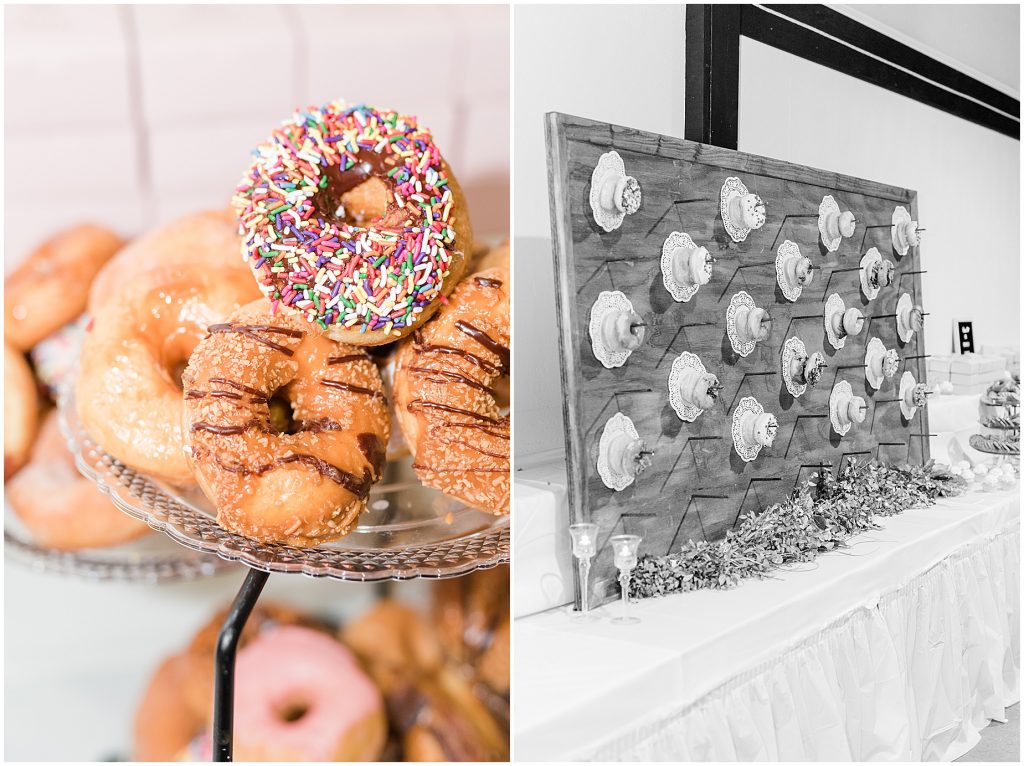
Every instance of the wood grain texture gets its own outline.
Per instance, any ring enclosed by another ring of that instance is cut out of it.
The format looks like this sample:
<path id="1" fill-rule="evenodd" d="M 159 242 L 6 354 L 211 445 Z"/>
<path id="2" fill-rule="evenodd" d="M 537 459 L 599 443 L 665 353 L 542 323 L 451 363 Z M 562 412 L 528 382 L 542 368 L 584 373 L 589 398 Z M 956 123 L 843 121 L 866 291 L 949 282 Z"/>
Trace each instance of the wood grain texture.
<path id="1" fill-rule="evenodd" d="M 890 218 L 896 205 L 905 205 L 917 220 L 916 192 L 775 160 L 554 113 L 547 120 L 548 156 L 571 516 L 600 525 L 600 549 L 590 577 L 594 605 L 618 595 L 608 537 L 624 532 L 642 535 L 641 552 L 661 556 L 691 539 L 715 540 L 735 525 L 740 515 L 782 500 L 823 466 L 836 468 L 852 456 L 898 462 L 928 459 L 927 407 L 910 423 L 903 420 L 897 399 L 900 375 L 908 368 L 923 382 L 927 363 L 920 332 L 904 345 L 896 332 L 895 305 L 903 291 L 922 304 L 919 251 L 914 248 L 902 259 L 891 247 Z M 623 291 L 648 324 L 647 337 L 622 368 L 605 369 L 592 353 L 587 327 L 592 304 L 602 290 Z M 615 149 L 644 189 L 641 209 L 608 234 L 593 221 L 588 199 L 591 173 L 602 153 Z M 596 470 L 597 447 L 605 422 L 618 410 L 630 417 L 653 455 L 651 466 L 621 493 L 606 488 Z M 684 231 L 718 258 L 712 278 L 688 303 L 676 303 L 661 282 L 660 260 L 663 241 L 674 231 Z M 723 386 L 718 403 L 692 423 L 681 422 L 668 403 L 668 378 L 674 358 L 684 351 L 695 352 Z M 732 242 L 719 216 L 719 193 L 725 178 L 735 174 L 767 203 L 768 222 L 741 243 Z M 732 448 L 731 417 L 737 402 L 752 395 L 780 421 L 775 443 L 751 463 L 744 463 Z M 774 319 L 770 337 L 744 359 L 734 354 L 726 334 L 726 311 L 733 294 L 744 289 Z M 803 340 L 809 353 L 822 350 L 830 364 L 822 382 L 795 400 L 787 391 L 780 370 L 784 340 L 794 335 Z M 776 249 L 787 239 L 794 241 L 819 270 L 795 304 L 785 300 L 775 280 Z M 824 332 L 824 302 L 833 291 L 865 313 L 865 330 L 836 352 Z M 818 205 L 827 193 L 858 216 L 856 233 L 831 254 L 821 245 L 817 225 Z M 841 438 L 831 428 L 827 408 L 832 387 L 844 379 L 870 406 L 866 421 Z M 903 357 L 898 375 L 875 392 L 868 386 L 862 369 L 867 342 L 874 336 Z M 860 292 L 859 261 L 871 246 L 896 263 L 896 281 L 870 302 Z"/>

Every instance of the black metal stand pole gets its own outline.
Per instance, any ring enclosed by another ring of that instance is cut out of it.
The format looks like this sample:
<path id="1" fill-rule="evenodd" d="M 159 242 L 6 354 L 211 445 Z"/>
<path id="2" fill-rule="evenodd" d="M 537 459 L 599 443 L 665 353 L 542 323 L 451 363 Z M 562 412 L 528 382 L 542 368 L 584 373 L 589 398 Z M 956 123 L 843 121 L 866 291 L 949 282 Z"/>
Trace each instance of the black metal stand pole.
<path id="1" fill-rule="evenodd" d="M 216 649 L 213 724 L 213 761 L 218 762 L 229 762 L 233 760 L 233 722 L 235 662 L 238 643 L 243 629 L 269 577 L 269 573 L 250 568 L 221 628 Z"/>

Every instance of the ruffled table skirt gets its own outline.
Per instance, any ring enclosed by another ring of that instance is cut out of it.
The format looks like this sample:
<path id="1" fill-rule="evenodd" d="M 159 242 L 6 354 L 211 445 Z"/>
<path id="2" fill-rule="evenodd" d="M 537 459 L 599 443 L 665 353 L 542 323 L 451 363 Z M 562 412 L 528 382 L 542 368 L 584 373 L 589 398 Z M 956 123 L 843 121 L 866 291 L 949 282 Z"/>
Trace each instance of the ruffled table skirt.
<path id="1" fill-rule="evenodd" d="M 642 624 L 620 627 L 605 619 L 590 625 L 575 624 L 562 609 L 516 621 L 516 759 L 724 761 L 729 760 L 953 760 L 972 748 L 988 720 L 1004 720 L 1005 707 L 1019 701 L 1019 498 L 1016 491 L 990 495 L 977 493 L 885 520 L 886 529 L 868 535 L 850 551 L 822 556 L 811 571 L 787 570 L 776 580 L 745 583 L 734 591 L 681 594 L 632 605 Z M 609 616 L 617 604 L 599 610 Z"/>

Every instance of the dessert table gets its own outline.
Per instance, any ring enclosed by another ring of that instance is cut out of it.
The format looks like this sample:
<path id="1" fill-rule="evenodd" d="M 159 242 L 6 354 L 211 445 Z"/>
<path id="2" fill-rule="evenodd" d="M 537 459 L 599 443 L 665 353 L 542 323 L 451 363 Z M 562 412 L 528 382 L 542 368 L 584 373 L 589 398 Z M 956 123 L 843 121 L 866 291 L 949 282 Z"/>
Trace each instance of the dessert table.
<path id="1" fill-rule="evenodd" d="M 517 760 L 952 760 L 971 749 L 990 719 L 1003 720 L 1005 707 L 1019 701 L 1019 487 L 997 492 L 976 491 L 879 521 L 883 528 L 852 538 L 850 547 L 726 591 L 701 591 L 645 600 L 628 606 L 641 623 L 623 626 L 610 621 L 624 606 L 615 602 L 596 611 L 597 621 L 580 623 L 566 607 L 571 598 L 564 465 L 555 454 L 520 463 L 517 473 L 516 660 L 514 741 Z M 954 437 L 964 444 L 977 415 L 977 397 L 942 397 L 932 415 L 945 430 L 933 438 L 933 456 L 942 461 Z"/>

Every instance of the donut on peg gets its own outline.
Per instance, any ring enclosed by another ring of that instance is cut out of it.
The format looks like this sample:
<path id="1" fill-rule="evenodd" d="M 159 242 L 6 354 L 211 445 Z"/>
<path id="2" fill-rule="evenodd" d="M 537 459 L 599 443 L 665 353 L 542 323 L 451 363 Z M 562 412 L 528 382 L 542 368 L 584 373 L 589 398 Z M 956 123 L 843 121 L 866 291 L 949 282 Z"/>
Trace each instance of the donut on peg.
<path id="1" fill-rule="evenodd" d="M 635 214 L 641 206 L 642 196 L 641 186 L 635 177 L 626 175 L 623 160 L 617 152 L 612 151 L 602 155 L 591 176 L 590 203 L 595 220 L 607 233 L 619 228 L 625 216 Z"/>
<path id="2" fill-rule="evenodd" d="M 689 352 L 683 352 L 673 363 L 669 379 L 669 397 L 670 403 L 679 418 L 687 422 L 692 422 L 705 410 L 714 406 L 722 387 L 714 374 L 708 372 L 698 356 Z"/>
<path id="3" fill-rule="evenodd" d="M 914 303 L 909 293 L 903 293 L 897 303 L 896 310 L 896 318 L 897 332 L 901 340 L 905 343 L 909 342 L 914 334 L 923 330 L 924 319 L 925 313 L 920 305 Z"/>
<path id="4" fill-rule="evenodd" d="M 863 423 L 866 418 L 867 404 L 864 398 L 853 394 L 851 384 L 847 381 L 840 381 L 834 388 L 830 396 L 829 408 L 832 427 L 841 436 L 847 434 L 853 425 Z"/>
<path id="5" fill-rule="evenodd" d="M 790 301 L 797 301 L 804 287 L 810 284 L 813 279 L 814 266 L 810 259 L 801 255 L 799 248 L 794 242 L 787 240 L 779 247 L 776 258 L 776 270 L 777 282 L 784 296 Z"/>
<path id="6" fill-rule="evenodd" d="M 906 255 L 910 248 L 919 246 L 921 242 L 921 230 L 917 221 L 911 219 L 911 214 L 903 206 L 897 206 L 892 215 L 891 236 L 894 250 L 902 257 Z"/>
<path id="7" fill-rule="evenodd" d="M 900 357 L 895 349 L 886 349 L 880 339 L 872 338 L 869 342 L 865 356 L 865 374 L 868 381 L 875 390 L 879 389 L 886 380 L 893 378 L 898 370 L 900 362 Z"/>
<path id="8" fill-rule="evenodd" d="M 591 309 L 589 327 L 592 349 L 596 358 L 608 369 L 622 366 L 632 352 L 641 346 L 645 338 L 646 325 L 643 319 L 633 308 L 632 304 L 624 294 L 618 291 L 603 291 L 598 297 Z"/>
<path id="9" fill-rule="evenodd" d="M 877 248 L 872 247 L 862 258 L 860 264 L 860 278 L 862 291 L 868 300 L 874 300 L 877 296 L 880 289 L 892 285 L 895 273 L 895 265 L 891 260 L 883 259 Z"/>
<path id="10" fill-rule="evenodd" d="M 778 430 L 778 421 L 774 415 L 766 411 L 754 397 L 743 397 L 733 414 L 732 431 L 734 447 L 744 462 L 750 462 L 756 458 L 762 448 L 772 446 Z"/>
<path id="11" fill-rule="evenodd" d="M 924 383 L 918 383 L 911 371 L 905 371 L 901 379 L 899 392 L 900 408 L 905 419 L 909 421 L 913 419 L 918 408 L 927 405 L 928 398 L 934 394 L 933 390 Z"/>
<path id="12" fill-rule="evenodd" d="M 646 448 L 630 418 L 622 413 L 616 413 L 606 424 L 599 441 L 598 470 L 604 484 L 615 491 L 620 491 L 633 483 L 636 477 L 650 466 L 650 453 Z"/>
<path id="13" fill-rule="evenodd" d="M 832 293 L 826 302 L 824 317 L 824 321 L 827 338 L 832 346 L 838 350 L 844 348 L 847 337 L 855 337 L 862 331 L 865 323 L 863 313 L 856 307 L 847 308 L 841 296 L 837 293 Z"/>
<path id="14" fill-rule="evenodd" d="M 764 341 L 770 336 L 772 321 L 766 310 L 760 308 L 755 305 L 751 296 L 744 291 L 739 291 L 731 300 L 727 313 L 727 332 L 734 351 L 742 357 L 748 356 L 753 350 L 756 343 Z"/>
<path id="15" fill-rule="evenodd" d="M 848 210 L 841 213 L 839 206 L 831 195 L 825 195 L 819 207 L 818 227 L 822 242 L 830 253 L 837 250 L 843 238 L 853 237 L 856 227 L 856 219 L 853 213 Z"/>
<path id="16" fill-rule="evenodd" d="M 663 281 L 665 287 L 676 301 L 688 302 L 701 286 L 708 283 L 712 275 L 715 259 L 704 246 L 697 246 L 685 232 L 672 232 L 663 244 L 661 266 Z"/>
<path id="17" fill-rule="evenodd" d="M 745 240 L 751 230 L 761 229 L 766 220 L 766 205 L 760 196 L 749 192 L 747 188 L 738 177 L 728 177 L 724 183 L 720 193 L 720 213 L 726 230 L 735 243 Z"/>

